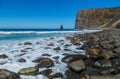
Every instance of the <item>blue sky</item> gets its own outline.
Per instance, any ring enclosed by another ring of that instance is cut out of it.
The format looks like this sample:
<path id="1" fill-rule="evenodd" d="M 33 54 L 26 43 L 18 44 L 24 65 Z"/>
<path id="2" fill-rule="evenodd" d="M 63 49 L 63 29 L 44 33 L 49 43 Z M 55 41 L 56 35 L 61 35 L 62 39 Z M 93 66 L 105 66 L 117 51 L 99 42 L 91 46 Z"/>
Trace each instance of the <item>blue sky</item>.
<path id="1" fill-rule="evenodd" d="M 79 10 L 81 10 L 91 8 L 96 8 L 113 7 L 119 7 L 120 5 L 120 0 L 0 0 L 0 28 L 52 28 L 59 28 L 60 25 L 63 24 L 65 28 L 74 28 L 76 15 Z"/>

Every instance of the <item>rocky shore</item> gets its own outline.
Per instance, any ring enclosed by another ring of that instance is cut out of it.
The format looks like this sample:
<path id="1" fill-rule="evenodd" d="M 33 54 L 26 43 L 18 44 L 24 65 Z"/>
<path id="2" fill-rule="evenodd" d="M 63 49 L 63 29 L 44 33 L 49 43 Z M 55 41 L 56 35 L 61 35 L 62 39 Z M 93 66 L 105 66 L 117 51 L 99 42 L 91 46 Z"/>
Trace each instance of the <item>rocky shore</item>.
<path id="1" fill-rule="evenodd" d="M 25 79 L 21 77 L 25 76 L 24 75 L 32 77 L 32 76 L 36 76 L 43 75 L 44 77 L 39 76 L 41 77 L 29 78 L 25 78 L 28 79 L 120 79 L 120 30 L 105 30 L 103 31 L 98 32 L 83 34 L 76 34 L 72 36 L 68 36 L 65 38 L 59 39 L 55 38 L 43 39 L 47 41 L 45 42 L 39 41 L 33 42 L 29 42 L 19 43 L 18 46 L 19 47 L 23 49 L 19 49 L 20 53 L 16 55 L 15 52 L 19 52 L 17 51 L 19 50 L 15 50 L 8 53 L 12 53 L 13 56 L 18 58 L 20 59 L 16 60 L 17 64 L 22 63 L 30 63 L 26 65 L 31 65 L 30 67 L 20 68 L 17 73 L 10 70 L 4 69 L 0 69 L 0 79 Z M 13 60 L 6 54 L 2 54 L 1 56 L 0 54 L 0 59 L 4 59 Z M 39 49 L 44 51 L 39 51 L 42 53 L 32 53 Z M 2 62 L 0 66 L 6 66 L 4 65 L 8 62 Z M 84 52 L 83 51 L 85 50 L 86 51 L 85 53 L 81 53 L 80 51 Z M 59 67 L 64 69 L 62 69 L 60 70 Z M 32 46 L 37 46 L 33 48 Z M 66 67 L 65 69 L 62 67 Z M 25 47 L 24 50 L 23 47 L 24 47 Z M 29 60 L 26 59 L 28 58 Z M 32 63 L 33 65 L 30 64 Z M 31 61 L 30 59 L 31 57 Z M 58 71 L 57 69 L 58 67 Z"/>
<path id="2" fill-rule="evenodd" d="M 71 37 L 67 38 L 70 39 L 73 44 L 78 44 L 80 40 L 85 41 L 84 45 L 79 49 L 83 49 L 86 50 L 86 59 L 83 55 L 82 57 L 78 56 L 81 58 L 76 60 L 74 59 L 78 57 L 74 57 L 69 60 L 74 60 L 68 64 L 69 71 L 68 69 L 67 74 L 67 79 L 120 79 L 120 30 L 105 30 L 103 31 L 94 33 L 78 35 L 77 34 L 72 37 L 74 38 L 69 38 Z M 84 60 L 83 58 L 84 57 Z"/>

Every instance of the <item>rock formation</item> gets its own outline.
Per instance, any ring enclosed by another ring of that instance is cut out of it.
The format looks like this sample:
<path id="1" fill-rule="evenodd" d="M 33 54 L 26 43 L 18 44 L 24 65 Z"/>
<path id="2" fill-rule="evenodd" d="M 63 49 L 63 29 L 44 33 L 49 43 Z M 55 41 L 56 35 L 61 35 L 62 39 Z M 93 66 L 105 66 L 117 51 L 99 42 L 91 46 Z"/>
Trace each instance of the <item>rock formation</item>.
<path id="1" fill-rule="evenodd" d="M 83 10 L 79 11 L 76 18 L 75 29 L 95 29 L 110 28 L 120 28 L 120 8 L 118 7 L 116 8 L 107 8 L 99 9 L 101 8 L 91 9 Z"/>

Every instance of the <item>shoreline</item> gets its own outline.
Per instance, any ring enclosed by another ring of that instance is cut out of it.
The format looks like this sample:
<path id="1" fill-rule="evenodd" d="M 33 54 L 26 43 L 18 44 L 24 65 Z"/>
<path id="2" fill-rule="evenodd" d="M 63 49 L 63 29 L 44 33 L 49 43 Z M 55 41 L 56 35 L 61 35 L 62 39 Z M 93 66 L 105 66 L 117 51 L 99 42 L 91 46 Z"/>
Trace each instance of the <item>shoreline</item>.
<path id="1" fill-rule="evenodd" d="M 118 36 L 120 32 L 118 31 L 120 30 L 103 30 L 103 31 L 91 33 L 83 34 L 75 34 L 71 36 L 63 37 L 52 37 L 37 39 L 33 41 L 34 40 L 29 40 L 15 43 L 11 44 L 10 42 L 8 45 L 8 47 L 2 48 L 1 47 L 3 53 L 0 54 L 1 57 L 0 60 L 4 59 L 3 65 L 0 65 L 2 69 L 2 67 L 11 71 L 15 72 L 23 78 L 36 79 L 51 79 L 55 78 L 64 79 L 78 79 L 85 78 L 88 76 L 90 77 L 88 78 L 97 79 L 94 77 L 98 77 L 98 79 L 104 78 L 108 78 L 109 79 L 114 78 L 117 79 L 117 77 L 120 78 L 119 74 L 120 74 L 118 65 L 120 64 L 119 61 L 119 55 L 112 57 L 116 52 L 112 51 L 112 53 L 110 52 L 106 52 L 104 56 L 104 51 L 109 51 L 107 50 L 111 48 L 109 48 L 106 50 L 107 49 L 102 47 L 105 47 L 103 46 L 109 44 L 108 42 L 105 44 L 100 45 L 102 46 L 95 45 L 100 43 L 99 42 L 99 41 L 103 42 L 104 41 L 110 37 L 112 37 L 117 40 L 118 40 L 114 45 L 120 43 L 119 40 L 120 36 Z M 101 64 L 100 66 L 95 64 L 96 62 Z M 87 72 L 94 72 L 94 74 L 90 73 Z M 107 61 L 108 62 L 109 65 L 106 65 Z M 13 69 L 17 67 L 19 69 L 15 70 L 17 69 Z M 111 73 L 115 72 L 114 75 Z M 107 67 L 105 68 L 105 70 L 103 66 Z M 98 68 L 103 68 L 101 69 L 96 69 Z M 109 71 L 112 69 L 113 69 L 113 71 Z M 101 71 L 102 73 L 97 73 Z M 117 61 L 115 60 L 113 60 L 116 59 L 117 57 Z M 115 64 L 116 61 L 118 64 Z M 108 75 L 112 76 L 111 78 Z M 106 63 L 102 63 L 105 61 Z M 115 37 L 113 36 L 118 35 Z M 46 72 L 51 71 L 48 73 Z M 113 76 L 115 75 L 117 75 L 118 76 Z M 105 46 L 106 47 L 110 46 L 108 45 L 109 46 Z M 22 65 L 21 66 L 21 67 L 18 66 Z M 101 50 L 105 49 L 102 51 Z M 86 49 L 86 54 L 85 52 Z M 102 56 L 100 55 L 103 54 Z M 109 77 L 104 77 L 107 76 Z M 78 66 L 79 64 L 79 68 Z"/>

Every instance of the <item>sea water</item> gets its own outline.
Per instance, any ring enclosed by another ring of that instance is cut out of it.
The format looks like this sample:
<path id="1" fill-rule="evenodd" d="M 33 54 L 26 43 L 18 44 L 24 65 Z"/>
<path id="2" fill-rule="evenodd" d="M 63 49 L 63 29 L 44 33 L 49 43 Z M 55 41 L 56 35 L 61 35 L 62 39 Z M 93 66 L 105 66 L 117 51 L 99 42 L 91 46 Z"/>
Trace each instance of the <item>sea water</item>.
<path id="1" fill-rule="evenodd" d="M 77 50 L 75 45 L 71 45 L 71 46 L 67 48 L 71 50 L 72 51 L 64 51 L 64 45 L 67 44 L 71 44 L 70 41 L 66 40 L 65 37 L 70 35 L 71 36 L 76 33 L 81 34 L 91 32 L 95 32 L 99 30 L 76 30 L 70 29 L 60 30 L 56 29 L 52 30 L 44 29 L 45 30 L 37 29 L 1 29 L 0 32 L 0 55 L 4 54 L 8 56 L 8 58 L 4 59 L 0 59 L 0 63 L 5 63 L 4 65 L 0 64 L 0 68 L 2 69 L 6 69 L 17 73 L 20 69 L 25 68 L 31 67 L 35 67 L 36 64 L 32 62 L 35 58 L 36 59 L 40 57 L 43 57 L 42 54 L 48 54 L 52 56 L 47 58 L 49 58 L 53 60 L 54 64 L 54 66 L 50 68 L 53 71 L 52 74 L 60 72 L 63 74 L 64 74 L 67 69 L 67 64 L 66 64 L 61 61 L 64 56 L 63 54 L 65 53 L 72 54 L 84 54 L 85 51 L 83 50 Z M 48 78 L 40 74 L 36 76 L 27 76 L 21 75 L 21 79 L 46 79 Z M 46 49 L 47 45 L 51 43 L 55 44 L 53 45 L 55 46 L 50 47 L 50 49 Z M 22 52 L 20 51 L 25 49 L 27 48 L 32 48 L 32 50 L 28 50 L 27 52 Z M 57 52 L 58 51 L 52 50 L 57 47 L 61 47 L 61 50 Z M 19 58 L 20 60 L 22 58 L 26 60 L 26 62 L 18 62 Z M 56 64 L 56 60 L 52 58 L 56 56 L 60 56 L 59 57 Z M 33 44 L 31 45 L 24 45 L 25 42 L 30 42 Z M 47 69 L 45 68 L 40 68 L 39 71 L 40 73 L 43 70 Z M 59 43 L 60 40 L 64 40 L 64 43 Z M 50 39 L 51 37 L 55 39 Z M 82 44 L 84 43 L 80 42 L 82 46 Z M 21 56 L 20 56 L 21 54 L 25 54 Z M 36 43 L 39 42 L 39 44 Z M 21 44 L 23 45 L 18 45 Z"/>

